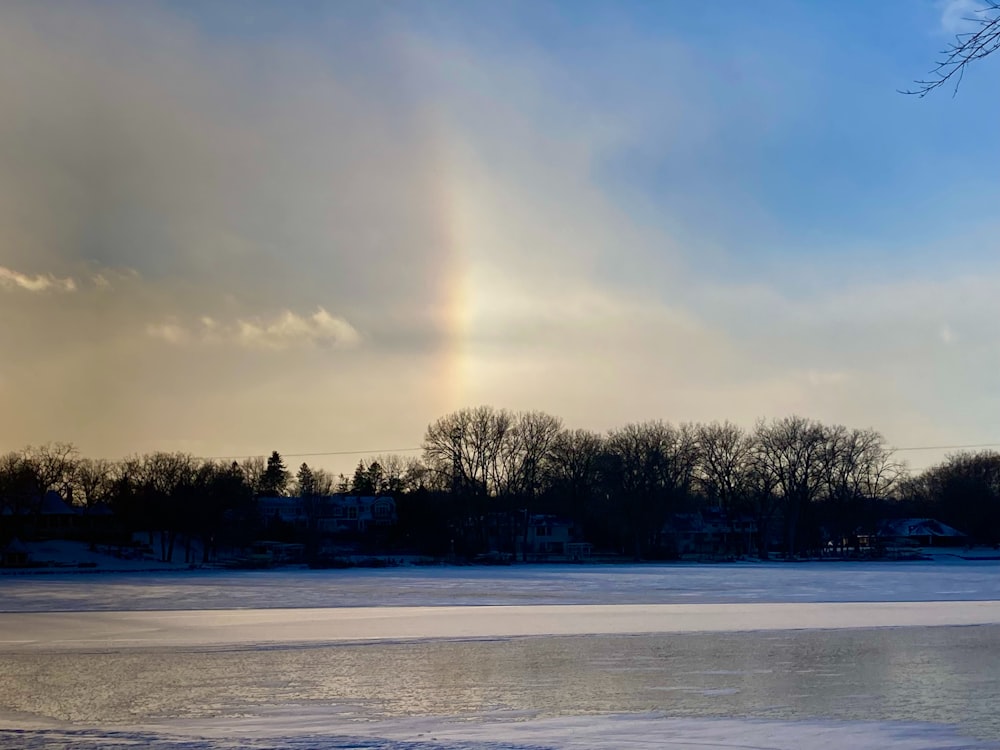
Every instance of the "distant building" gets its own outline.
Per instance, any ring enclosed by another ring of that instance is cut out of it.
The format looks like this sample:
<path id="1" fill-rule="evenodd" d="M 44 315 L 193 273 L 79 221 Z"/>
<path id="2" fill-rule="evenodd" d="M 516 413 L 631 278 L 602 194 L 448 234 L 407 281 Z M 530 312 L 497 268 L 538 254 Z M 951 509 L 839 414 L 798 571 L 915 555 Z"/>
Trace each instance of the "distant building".
<path id="1" fill-rule="evenodd" d="M 29 564 L 30 558 L 28 549 L 20 540 L 15 537 L 4 547 L 0 551 L 0 567 L 22 567 Z"/>
<path id="2" fill-rule="evenodd" d="M 954 528 L 935 519 L 923 518 L 886 519 L 879 523 L 875 536 L 877 541 L 884 546 L 941 547 L 950 547 L 963 546 L 969 543 L 969 536 Z"/>
<path id="3" fill-rule="evenodd" d="M 371 528 L 393 526 L 398 521 L 395 499 L 389 496 L 362 496 L 338 494 L 313 498 L 293 497 L 262 497 L 258 499 L 258 509 L 262 521 L 266 527 L 278 520 L 295 528 L 307 528 L 311 525 L 321 533 L 331 535 L 363 532 Z"/>
<path id="4" fill-rule="evenodd" d="M 397 520 L 396 505 L 394 499 L 388 496 L 365 496 L 335 495 L 325 498 L 320 498 L 318 505 L 318 526 L 321 531 L 334 533 L 361 532 L 373 527 L 383 527 L 396 525 Z"/>
<path id="5" fill-rule="evenodd" d="M 46 537 L 57 537 L 75 529 L 80 515 L 80 509 L 71 506 L 66 503 L 58 492 L 49 490 L 45 495 L 42 501 L 39 517 L 38 535 Z"/>
<path id="6" fill-rule="evenodd" d="M 308 519 L 302 497 L 260 497 L 257 501 L 258 511 L 262 521 L 265 526 L 278 521 L 294 526 L 305 526 Z"/>
<path id="7" fill-rule="evenodd" d="M 721 558 L 733 555 L 748 554 L 754 550 L 758 531 L 756 522 L 752 515 L 738 513 L 728 514 L 720 508 L 710 507 L 693 512 L 671 514 L 664 525 L 662 535 L 664 542 L 671 547 L 679 558 Z"/>
<path id="8" fill-rule="evenodd" d="M 14 526 L 29 538 L 55 538 L 72 535 L 79 524 L 81 509 L 67 504 L 57 491 L 49 490 L 40 499 L 36 496 L 28 503 L 5 503 L 0 511 L 0 523 L 5 519 L 12 519 Z"/>
<path id="9" fill-rule="evenodd" d="M 550 515 L 530 515 L 528 519 L 526 532 L 517 542 L 517 550 L 522 559 L 541 561 L 546 560 L 581 560 L 589 557 L 592 551 L 592 546 L 580 538 L 573 522 Z"/>

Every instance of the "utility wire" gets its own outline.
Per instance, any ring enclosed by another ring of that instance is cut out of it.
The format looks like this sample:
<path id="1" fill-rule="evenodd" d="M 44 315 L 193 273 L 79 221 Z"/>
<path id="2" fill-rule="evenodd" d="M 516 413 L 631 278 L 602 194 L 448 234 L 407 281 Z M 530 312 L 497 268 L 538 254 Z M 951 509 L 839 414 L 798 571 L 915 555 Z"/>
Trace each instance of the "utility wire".
<path id="1" fill-rule="evenodd" d="M 301 458 L 331 456 L 370 455 L 417 452 L 424 449 L 420 447 L 405 447 L 403 448 L 393 448 L 362 450 L 343 450 L 290 453 L 282 453 L 282 458 Z M 1000 443 L 981 443 L 977 444 L 964 444 L 890 447 L 890 451 L 894 453 L 939 450 L 955 450 L 993 448 L 1000 448 Z M 205 460 L 219 460 L 240 459 L 254 457 L 265 457 L 269 454 L 241 454 L 231 455 L 201 456 Z M 911 467 L 913 471 L 918 470 Z"/>
<path id="2" fill-rule="evenodd" d="M 951 445 L 900 447 L 890 448 L 894 452 L 913 451 L 936 450 L 972 449 L 979 448 L 987 448 L 1000 447 L 1000 443 L 983 443 L 979 444 Z"/>
<path id="3" fill-rule="evenodd" d="M 319 456 L 362 455 L 413 452 L 423 450 L 423 447 L 411 447 L 407 448 L 397 448 L 373 450 L 354 450 L 328 451 L 297 453 L 281 453 L 282 458 L 314 457 Z M 237 459 L 242 458 L 259 457 L 263 457 L 270 454 L 241 454 L 236 455 L 202 456 L 201 459 L 212 460 Z"/>

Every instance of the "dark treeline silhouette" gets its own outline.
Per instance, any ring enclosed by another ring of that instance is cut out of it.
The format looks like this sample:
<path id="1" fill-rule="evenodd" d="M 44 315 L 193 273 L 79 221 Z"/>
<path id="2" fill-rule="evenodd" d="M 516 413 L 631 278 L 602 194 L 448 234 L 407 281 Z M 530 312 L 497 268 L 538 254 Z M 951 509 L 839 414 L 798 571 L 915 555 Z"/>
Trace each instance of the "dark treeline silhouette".
<path id="1" fill-rule="evenodd" d="M 931 517 L 968 533 L 971 542 L 1000 543 L 1000 452 L 958 453 L 919 474 L 909 474 L 878 431 L 843 427 L 796 416 L 759 422 L 749 430 L 730 423 L 678 424 L 656 421 L 629 424 L 603 434 L 565 428 L 559 418 L 540 412 L 514 412 L 482 405 L 445 415 L 427 427 L 420 459 L 389 455 L 359 463 L 352 476 L 334 475 L 303 462 L 293 474 L 278 452 L 237 462 L 205 460 L 181 453 L 159 452 L 112 461 L 83 458 L 72 444 L 54 443 L 0 455 L 0 542 L 33 535 L 42 527 L 46 496 L 53 491 L 85 514 L 114 518 L 113 522 L 82 524 L 77 532 L 94 544 L 127 543 L 141 532 L 160 559 L 204 563 L 265 537 L 304 544 L 308 555 L 318 554 L 321 532 L 309 511 L 319 499 L 337 493 L 395 498 L 399 523 L 355 540 L 367 552 L 465 558 L 496 550 L 512 554 L 526 549 L 531 518 L 559 518 L 571 523 L 594 549 L 635 559 L 670 559 L 678 554 L 669 532 L 671 518 L 707 511 L 733 525 L 751 523 L 755 533 L 728 537 L 726 554 L 795 557 L 833 550 L 856 554 L 883 518 Z M 260 515 L 258 497 L 301 497 L 310 521 L 303 527 L 285 527 Z"/>

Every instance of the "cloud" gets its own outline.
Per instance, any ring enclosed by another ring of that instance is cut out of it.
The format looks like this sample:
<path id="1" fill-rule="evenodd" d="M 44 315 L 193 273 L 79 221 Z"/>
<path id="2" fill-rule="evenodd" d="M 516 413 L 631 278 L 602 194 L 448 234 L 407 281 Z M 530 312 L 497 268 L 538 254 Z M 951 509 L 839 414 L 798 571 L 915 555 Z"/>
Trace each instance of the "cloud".
<path id="1" fill-rule="evenodd" d="M 150 337 L 163 340 L 170 344 L 179 345 L 187 343 L 192 340 L 191 332 L 183 326 L 175 322 L 165 322 L 163 323 L 147 325 L 146 332 Z"/>
<path id="2" fill-rule="evenodd" d="M 986 6 L 978 0 L 945 0 L 941 4 L 941 14 L 940 21 L 942 31 L 949 35 L 956 35 L 975 30 L 979 25 L 978 18 Z"/>
<path id="3" fill-rule="evenodd" d="M 186 325 L 174 320 L 148 325 L 146 331 L 147 336 L 175 345 L 202 344 L 229 344 L 260 351 L 280 351 L 296 348 L 343 348 L 357 345 L 362 340 L 359 332 L 344 319 L 333 316 L 320 306 L 313 314 L 306 316 L 287 310 L 269 318 L 263 317 L 241 318 L 228 325 L 210 316 L 202 316 L 196 324 Z"/>
<path id="4" fill-rule="evenodd" d="M 49 291 L 70 292 L 76 291 L 78 285 L 73 278 L 61 278 L 48 274 L 28 275 L 0 265 L 0 286 L 9 289 L 19 289 L 31 292 L 45 292 Z"/>
<path id="5" fill-rule="evenodd" d="M 360 341 L 360 334 L 345 320 L 331 316 L 326 310 L 321 307 L 310 316 L 304 317 L 287 310 L 276 318 L 269 320 L 240 320 L 237 324 L 237 341 L 247 347 L 271 350 L 280 350 L 301 345 L 331 347 L 352 346 Z"/>

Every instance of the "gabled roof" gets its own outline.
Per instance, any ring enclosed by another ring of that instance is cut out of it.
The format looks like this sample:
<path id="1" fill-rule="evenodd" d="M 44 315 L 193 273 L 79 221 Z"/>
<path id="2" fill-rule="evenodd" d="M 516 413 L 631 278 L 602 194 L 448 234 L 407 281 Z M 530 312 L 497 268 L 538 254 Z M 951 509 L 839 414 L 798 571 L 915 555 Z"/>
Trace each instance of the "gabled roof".
<path id="1" fill-rule="evenodd" d="M 47 492 L 43 498 L 40 510 L 41 514 L 46 515 L 75 515 L 77 511 L 66 504 L 58 492 L 51 490 Z"/>
<path id="2" fill-rule="evenodd" d="M 878 536 L 913 537 L 948 537 L 952 538 L 968 536 L 967 535 L 950 526 L 934 519 L 925 518 L 887 519 L 879 525 Z"/>
<path id="3" fill-rule="evenodd" d="M 3 550 L 4 553 L 15 554 L 26 554 L 30 551 L 19 539 L 14 537 Z"/>

